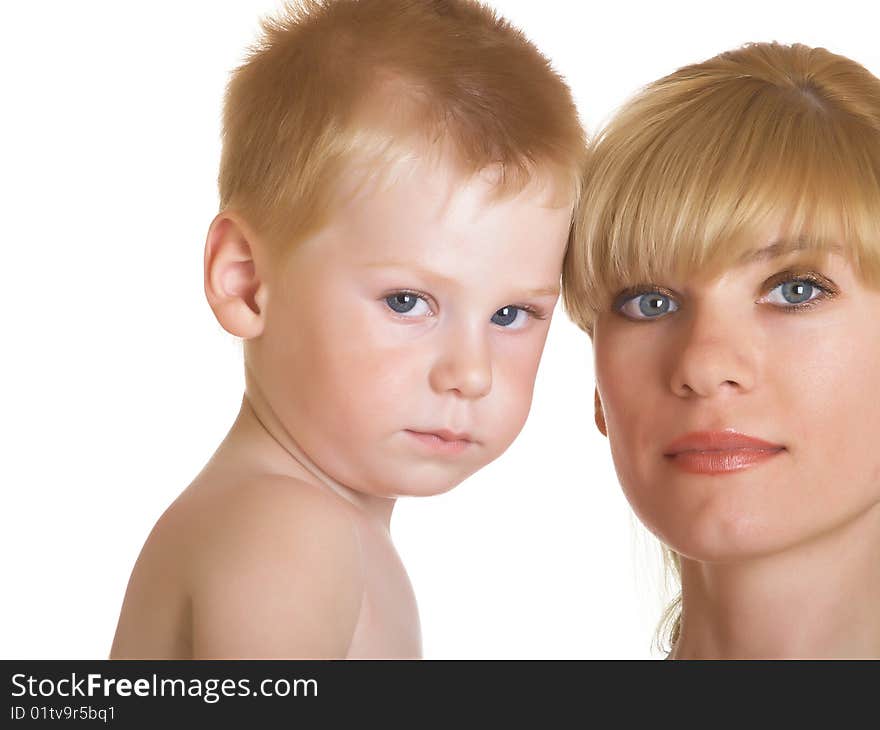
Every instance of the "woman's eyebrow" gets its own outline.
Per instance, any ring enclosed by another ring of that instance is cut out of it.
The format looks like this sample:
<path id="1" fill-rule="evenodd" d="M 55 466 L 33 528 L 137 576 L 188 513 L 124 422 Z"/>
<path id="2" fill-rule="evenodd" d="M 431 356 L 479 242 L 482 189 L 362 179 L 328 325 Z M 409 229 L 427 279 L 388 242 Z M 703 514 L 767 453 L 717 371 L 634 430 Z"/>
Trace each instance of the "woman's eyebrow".
<path id="1" fill-rule="evenodd" d="M 798 239 L 796 240 L 779 240 L 765 247 L 749 251 L 744 254 L 742 258 L 742 263 L 751 263 L 765 261 L 788 254 L 807 250 L 816 251 L 816 246 L 811 246 L 804 240 Z M 817 250 L 825 252 L 839 252 L 843 250 L 843 247 L 837 244 L 825 244 Z"/>

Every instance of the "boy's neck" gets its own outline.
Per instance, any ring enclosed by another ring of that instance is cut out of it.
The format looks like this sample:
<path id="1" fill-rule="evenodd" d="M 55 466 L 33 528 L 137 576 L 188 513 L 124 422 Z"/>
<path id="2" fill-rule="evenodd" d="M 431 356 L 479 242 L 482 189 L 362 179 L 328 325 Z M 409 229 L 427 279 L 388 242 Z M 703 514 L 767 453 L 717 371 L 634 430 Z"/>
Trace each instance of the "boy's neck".
<path id="1" fill-rule="evenodd" d="M 257 460 L 262 468 L 308 482 L 329 490 L 351 503 L 369 519 L 388 531 L 395 499 L 364 494 L 334 480 L 320 469 L 303 451 L 277 417 L 251 377 L 247 377 L 247 385 L 239 414 L 224 442 L 225 447 L 246 449 L 250 460 Z"/>
<path id="2" fill-rule="evenodd" d="M 876 567 L 880 558 L 880 510 L 879 506 L 833 532 L 773 555 L 732 563 L 712 564 L 682 559 L 683 610 L 681 635 L 671 655 L 674 658 L 880 658 L 880 575 Z"/>

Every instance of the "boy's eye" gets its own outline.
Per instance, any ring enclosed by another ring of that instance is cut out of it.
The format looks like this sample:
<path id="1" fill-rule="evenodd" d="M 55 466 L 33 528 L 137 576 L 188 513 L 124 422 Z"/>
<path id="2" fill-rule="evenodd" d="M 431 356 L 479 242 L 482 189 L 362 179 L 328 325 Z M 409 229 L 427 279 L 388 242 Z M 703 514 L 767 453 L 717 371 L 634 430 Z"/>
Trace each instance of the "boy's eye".
<path id="1" fill-rule="evenodd" d="M 679 305 L 671 296 L 658 291 L 650 291 L 637 294 L 620 300 L 616 305 L 617 311 L 628 318 L 636 320 L 645 320 L 659 318 L 677 310 Z"/>
<path id="2" fill-rule="evenodd" d="M 508 305 L 496 311 L 491 317 L 491 321 L 500 326 L 514 329 L 518 329 L 525 325 L 528 317 L 528 312 L 522 308 L 510 305 Z"/>
<path id="3" fill-rule="evenodd" d="M 793 279 L 781 283 L 773 289 L 759 301 L 784 307 L 806 303 L 822 297 L 826 294 L 823 289 L 809 280 Z"/>
<path id="4" fill-rule="evenodd" d="M 410 292 L 398 292 L 386 297 L 385 301 L 388 307 L 396 313 L 402 315 L 409 317 L 413 317 L 424 316 L 430 314 L 430 308 L 426 300 L 420 296 Z"/>

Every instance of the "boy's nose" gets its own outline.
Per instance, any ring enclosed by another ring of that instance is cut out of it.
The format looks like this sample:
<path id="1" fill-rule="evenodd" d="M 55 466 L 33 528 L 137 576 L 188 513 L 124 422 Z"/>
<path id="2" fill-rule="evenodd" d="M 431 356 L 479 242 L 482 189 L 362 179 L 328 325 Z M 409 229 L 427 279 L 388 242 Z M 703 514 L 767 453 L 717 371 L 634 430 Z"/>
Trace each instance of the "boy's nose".
<path id="1" fill-rule="evenodd" d="M 474 332 L 468 333 L 450 333 L 443 351 L 436 360 L 429 375 L 430 386 L 437 393 L 454 392 L 465 398 L 480 398 L 490 393 L 492 382 L 492 365 L 489 345 L 485 337 Z"/>

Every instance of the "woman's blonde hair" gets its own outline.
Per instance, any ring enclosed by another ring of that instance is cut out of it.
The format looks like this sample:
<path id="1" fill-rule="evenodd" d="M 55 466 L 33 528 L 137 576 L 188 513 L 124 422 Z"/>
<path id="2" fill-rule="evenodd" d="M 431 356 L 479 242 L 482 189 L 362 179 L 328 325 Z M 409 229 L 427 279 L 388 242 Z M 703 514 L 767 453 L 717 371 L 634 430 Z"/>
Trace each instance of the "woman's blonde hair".
<path id="1" fill-rule="evenodd" d="M 339 199 L 341 174 L 354 169 L 372 179 L 393 169 L 398 161 L 444 155 L 466 176 L 492 167 L 498 196 L 516 193 L 536 177 L 552 184 L 567 206 L 577 201 L 586 142 L 569 89 L 544 56 L 518 31 L 489 8 L 472 0 L 302 0 L 288 4 L 278 17 L 264 20 L 262 37 L 230 79 L 225 99 L 219 186 L 221 210 L 234 209 L 274 244 L 285 248 L 319 228 Z"/>
<path id="2" fill-rule="evenodd" d="M 780 245 L 824 251 L 831 244 L 844 247 L 864 280 L 880 286 L 880 81 L 861 65 L 826 50 L 797 44 L 755 43 L 724 53 L 699 64 L 684 67 L 646 87 L 622 108 L 595 139 L 588 159 L 585 181 L 563 275 L 563 300 L 572 319 L 589 333 L 599 312 L 608 310 L 614 294 L 625 285 L 654 282 L 668 275 L 685 276 L 723 270 L 738 261 L 757 242 L 756 237 L 769 224 L 782 224 Z"/>
<path id="3" fill-rule="evenodd" d="M 584 184 L 563 271 L 563 298 L 571 318 L 591 335 L 597 315 L 609 309 L 616 293 L 623 287 L 698 273 L 717 273 L 733 265 L 758 244 L 768 225 L 781 226 L 779 246 L 827 252 L 832 245 L 843 249 L 866 284 L 880 287 L 880 80 L 854 61 L 820 48 L 756 42 L 677 71 L 647 86 L 622 108 L 595 139 L 588 158 Z M 678 639 L 681 623 L 681 593 L 667 609 L 658 629 L 659 642 L 670 649 Z M 664 547 L 666 568 L 680 581 L 680 556 Z"/>

